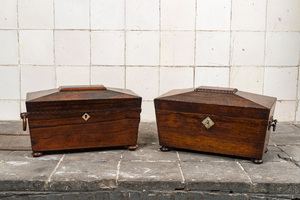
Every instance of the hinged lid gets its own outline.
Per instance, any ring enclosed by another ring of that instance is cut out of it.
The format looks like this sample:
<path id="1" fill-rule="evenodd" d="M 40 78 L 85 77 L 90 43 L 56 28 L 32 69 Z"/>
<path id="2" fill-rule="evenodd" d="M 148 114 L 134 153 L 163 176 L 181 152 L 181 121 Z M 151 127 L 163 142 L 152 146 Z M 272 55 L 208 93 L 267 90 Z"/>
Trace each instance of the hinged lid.
<path id="1" fill-rule="evenodd" d="M 162 110 L 170 110 L 183 112 L 196 113 L 234 117 L 242 118 L 267 119 L 271 108 L 274 104 L 276 102 L 276 98 L 245 92 L 239 91 L 235 88 L 230 88 L 212 87 L 202 86 L 195 89 L 191 88 L 189 89 L 185 89 L 173 90 L 155 99 L 155 108 Z"/>
<path id="2" fill-rule="evenodd" d="M 26 105 L 28 112 L 36 112 L 62 110 L 83 110 L 87 109 L 91 110 L 96 109 L 128 108 L 139 108 L 141 104 L 141 97 L 137 95 L 131 91 L 126 89 L 107 88 L 102 85 L 89 85 L 85 86 L 63 86 L 57 89 L 45 90 L 44 91 L 32 92 L 27 94 Z"/>

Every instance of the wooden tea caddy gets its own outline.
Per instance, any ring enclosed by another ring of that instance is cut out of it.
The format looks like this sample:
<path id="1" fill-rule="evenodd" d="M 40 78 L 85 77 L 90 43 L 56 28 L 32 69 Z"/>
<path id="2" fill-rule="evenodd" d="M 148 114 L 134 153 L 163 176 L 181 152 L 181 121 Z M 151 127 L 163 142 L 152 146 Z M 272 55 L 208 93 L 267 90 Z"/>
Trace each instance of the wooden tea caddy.
<path id="1" fill-rule="evenodd" d="M 138 147 L 137 144 L 138 128 L 140 120 L 141 104 L 142 98 L 131 91 L 125 89 L 107 88 L 102 85 L 96 85 L 92 86 L 67 86 L 56 89 L 46 90 L 27 94 L 26 103 L 27 112 L 20 114 L 23 121 L 23 129 L 26 130 L 27 119 L 28 120 L 32 149 L 34 157 L 41 156 L 43 152 L 50 151 L 78 149 L 106 147 L 110 147 L 127 146 L 128 149 L 134 150 Z"/>
<path id="2" fill-rule="evenodd" d="M 249 158 L 255 163 L 259 164 L 263 162 L 263 155 L 267 150 L 271 126 L 275 132 L 277 120 L 273 120 L 273 116 L 276 102 L 276 98 L 239 91 L 233 88 L 208 87 L 202 86 L 195 89 L 183 89 L 173 90 L 159 97 L 154 100 L 159 140 L 162 151 L 167 151 L 173 148 L 193 150 Z"/>

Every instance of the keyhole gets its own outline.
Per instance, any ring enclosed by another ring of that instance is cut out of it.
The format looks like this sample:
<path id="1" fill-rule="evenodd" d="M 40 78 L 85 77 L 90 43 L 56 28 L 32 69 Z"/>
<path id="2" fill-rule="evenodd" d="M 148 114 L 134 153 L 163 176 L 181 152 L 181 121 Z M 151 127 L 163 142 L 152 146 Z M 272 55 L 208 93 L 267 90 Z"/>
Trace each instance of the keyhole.
<path id="1" fill-rule="evenodd" d="M 82 117 L 86 122 L 90 117 L 90 114 L 89 116 L 86 112 Z"/>

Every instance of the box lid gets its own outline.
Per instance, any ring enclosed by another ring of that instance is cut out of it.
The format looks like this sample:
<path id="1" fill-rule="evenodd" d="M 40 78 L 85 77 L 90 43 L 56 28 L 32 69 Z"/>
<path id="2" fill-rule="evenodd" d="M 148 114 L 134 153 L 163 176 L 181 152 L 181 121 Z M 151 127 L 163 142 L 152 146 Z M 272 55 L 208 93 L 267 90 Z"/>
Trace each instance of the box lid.
<path id="1" fill-rule="evenodd" d="M 235 88 L 209 87 L 207 86 L 201 86 L 196 88 L 173 90 L 155 99 L 155 108 L 162 110 L 167 110 L 183 112 L 196 113 L 242 118 L 268 119 L 270 110 L 275 103 L 277 98 L 239 91 Z"/>
<path id="2" fill-rule="evenodd" d="M 28 93 L 27 95 L 26 102 L 27 112 L 40 112 L 44 111 L 65 110 L 105 109 L 120 108 L 133 108 L 141 106 L 141 97 L 131 91 L 127 89 L 107 88 L 102 85 L 88 85 L 84 86 L 63 86 L 59 88 Z"/>

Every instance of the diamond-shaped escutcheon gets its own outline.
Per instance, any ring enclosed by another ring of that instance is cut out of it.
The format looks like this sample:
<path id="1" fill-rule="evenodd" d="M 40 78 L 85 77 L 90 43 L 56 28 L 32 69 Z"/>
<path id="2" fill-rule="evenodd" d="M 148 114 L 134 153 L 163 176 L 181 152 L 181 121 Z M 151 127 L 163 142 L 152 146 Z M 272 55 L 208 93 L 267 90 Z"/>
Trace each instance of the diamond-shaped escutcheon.
<path id="1" fill-rule="evenodd" d="M 208 129 L 212 127 L 215 123 L 213 121 L 210 117 L 206 117 L 202 122 L 203 125 Z"/>
<path id="2" fill-rule="evenodd" d="M 86 113 L 85 114 L 84 113 L 82 117 L 86 122 L 90 117 L 90 115 Z"/>

